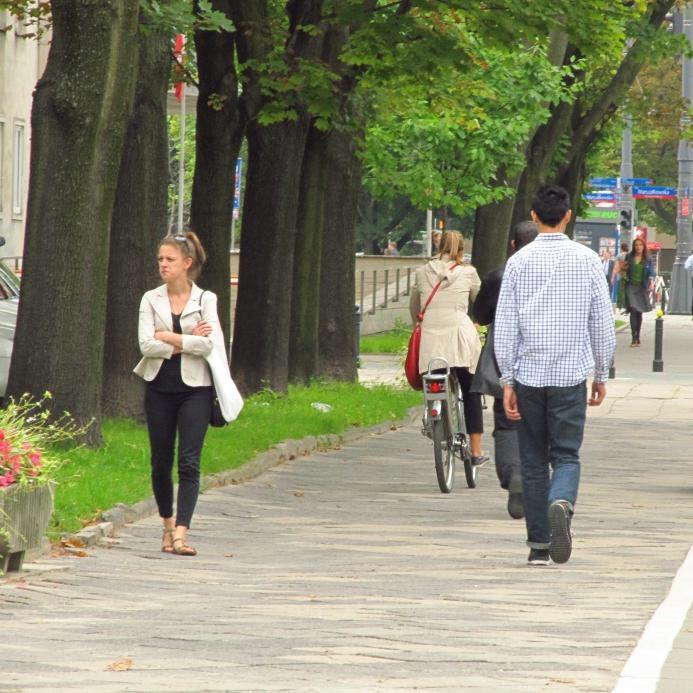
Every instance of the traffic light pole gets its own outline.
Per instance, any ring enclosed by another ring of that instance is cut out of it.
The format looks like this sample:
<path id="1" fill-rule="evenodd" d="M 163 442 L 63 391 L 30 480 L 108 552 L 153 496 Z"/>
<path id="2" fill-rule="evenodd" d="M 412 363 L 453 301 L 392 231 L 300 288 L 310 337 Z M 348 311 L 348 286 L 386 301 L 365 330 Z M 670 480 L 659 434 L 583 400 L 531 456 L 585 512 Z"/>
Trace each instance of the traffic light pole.
<path id="1" fill-rule="evenodd" d="M 693 294 L 691 279 L 684 266 L 686 259 L 691 253 L 692 245 L 691 222 L 691 189 L 693 185 L 693 148 L 689 140 L 679 140 L 678 155 L 677 237 L 676 257 L 672 273 L 669 307 L 668 312 L 672 314 L 690 314 Z M 683 9 L 676 11 L 674 17 L 674 32 L 683 34 L 687 37 L 689 44 L 693 41 L 693 11 L 687 3 Z M 689 106 L 693 101 L 693 60 L 682 55 L 682 98 Z M 681 124 L 683 130 L 691 126 L 687 111 L 684 111 Z"/>
<path id="2" fill-rule="evenodd" d="M 625 241 L 631 247 L 633 229 L 636 223 L 635 208 L 635 201 L 632 194 L 632 183 L 625 184 L 624 180 L 632 180 L 634 176 L 632 160 L 632 118 L 629 114 L 624 119 L 624 127 L 622 135 L 622 145 L 618 205 L 620 212 L 619 244 Z M 621 252 L 618 247 L 615 252 Z"/>

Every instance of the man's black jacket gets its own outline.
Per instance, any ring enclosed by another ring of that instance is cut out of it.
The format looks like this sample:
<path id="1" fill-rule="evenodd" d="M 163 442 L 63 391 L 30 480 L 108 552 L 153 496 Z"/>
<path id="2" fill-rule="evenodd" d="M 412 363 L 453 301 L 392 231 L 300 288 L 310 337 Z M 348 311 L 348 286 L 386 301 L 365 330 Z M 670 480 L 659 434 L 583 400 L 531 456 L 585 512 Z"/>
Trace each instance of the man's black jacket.
<path id="1" fill-rule="evenodd" d="M 479 292 L 474 303 L 473 311 L 476 321 L 481 325 L 490 325 L 494 320 L 504 271 L 504 267 L 489 272 L 482 282 Z"/>

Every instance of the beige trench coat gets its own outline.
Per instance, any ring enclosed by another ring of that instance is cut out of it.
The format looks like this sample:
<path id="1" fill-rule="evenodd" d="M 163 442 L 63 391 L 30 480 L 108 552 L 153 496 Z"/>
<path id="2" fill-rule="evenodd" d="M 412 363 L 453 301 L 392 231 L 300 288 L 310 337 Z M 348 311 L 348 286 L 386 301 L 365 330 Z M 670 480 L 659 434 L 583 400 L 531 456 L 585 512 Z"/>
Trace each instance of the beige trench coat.
<path id="1" fill-rule="evenodd" d="M 419 372 L 427 371 L 430 359 L 440 356 L 446 359 L 451 367 L 467 367 L 471 373 L 475 371 L 481 349 L 481 345 L 477 330 L 468 315 L 469 302 L 475 300 L 481 284 L 480 279 L 475 268 L 469 265 L 461 265 L 450 271 L 451 261 L 445 257 L 444 260 L 434 259 L 416 270 L 416 277 L 410 300 L 410 310 L 413 322 L 416 323 L 418 315 L 436 284 L 442 278 L 443 282 L 426 310 L 422 324 L 419 365 Z"/>

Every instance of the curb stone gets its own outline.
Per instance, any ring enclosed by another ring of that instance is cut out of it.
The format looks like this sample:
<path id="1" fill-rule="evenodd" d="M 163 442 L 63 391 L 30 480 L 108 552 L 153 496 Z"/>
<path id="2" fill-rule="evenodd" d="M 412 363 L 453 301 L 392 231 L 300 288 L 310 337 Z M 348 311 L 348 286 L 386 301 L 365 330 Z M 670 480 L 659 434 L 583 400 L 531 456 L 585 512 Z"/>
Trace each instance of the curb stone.
<path id="1" fill-rule="evenodd" d="M 420 406 L 409 408 L 403 419 L 377 424 L 368 428 L 350 427 L 340 434 L 330 434 L 322 436 L 308 436 L 299 440 L 286 440 L 259 454 L 239 468 L 203 476 L 200 483 L 200 492 L 212 488 L 241 483 L 251 480 L 270 468 L 296 458 L 319 451 L 339 448 L 343 445 L 373 435 L 378 435 L 412 424 L 420 415 Z M 155 498 L 150 497 L 131 506 L 121 503 L 102 513 L 100 522 L 85 527 L 78 532 L 63 534 L 61 540 L 70 545 L 83 547 L 110 543 L 106 541 L 125 525 L 145 518 L 157 512 Z"/>

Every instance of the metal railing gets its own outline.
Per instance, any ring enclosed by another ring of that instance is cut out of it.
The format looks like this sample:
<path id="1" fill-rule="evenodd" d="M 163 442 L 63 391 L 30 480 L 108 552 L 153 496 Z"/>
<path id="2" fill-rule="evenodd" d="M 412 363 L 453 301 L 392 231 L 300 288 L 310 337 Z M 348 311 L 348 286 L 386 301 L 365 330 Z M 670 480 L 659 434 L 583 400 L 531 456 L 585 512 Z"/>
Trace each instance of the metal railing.
<path id="1" fill-rule="evenodd" d="M 389 305 L 400 303 L 401 298 L 410 294 L 416 267 L 401 268 L 366 271 L 360 271 L 357 281 L 355 302 L 360 309 L 360 319 L 363 320 L 364 314 L 374 315 L 378 309 L 387 309 Z"/>

